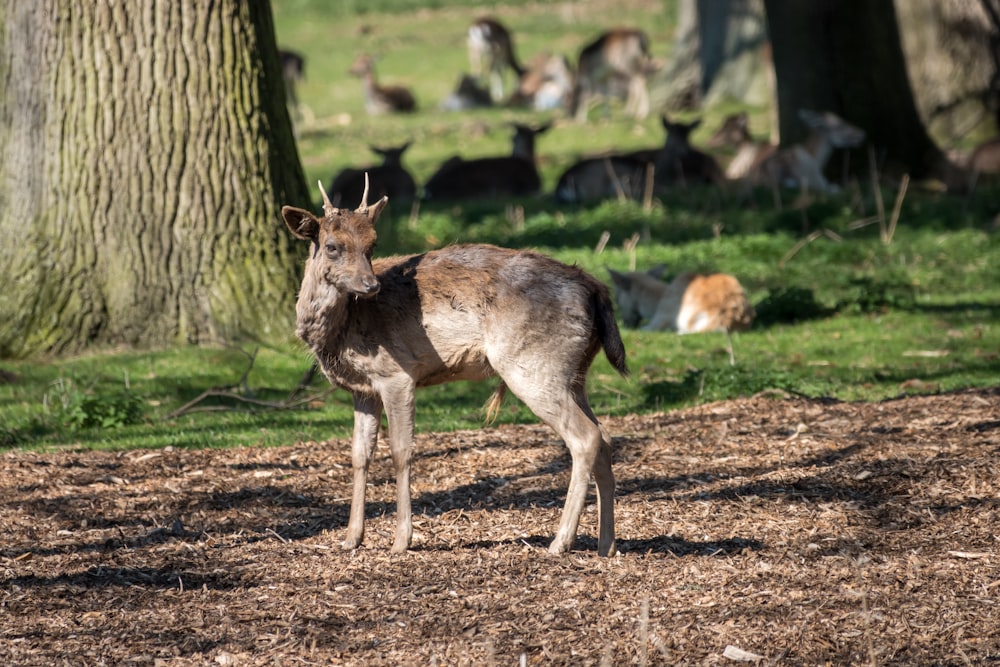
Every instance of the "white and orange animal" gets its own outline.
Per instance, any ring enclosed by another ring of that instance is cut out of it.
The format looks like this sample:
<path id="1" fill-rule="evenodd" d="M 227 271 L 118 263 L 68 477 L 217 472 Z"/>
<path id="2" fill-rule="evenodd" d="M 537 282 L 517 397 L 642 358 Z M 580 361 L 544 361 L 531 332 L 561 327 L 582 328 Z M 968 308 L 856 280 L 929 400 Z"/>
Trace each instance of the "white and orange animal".
<path id="1" fill-rule="evenodd" d="M 733 275 L 719 273 L 682 273 L 668 283 L 660 279 L 665 267 L 655 267 L 646 272 L 619 272 L 609 269 L 619 314 L 626 326 L 637 327 L 644 322 L 641 328 L 648 331 L 660 331 L 671 330 L 683 334 L 719 331 L 726 333 L 731 363 L 735 363 L 731 332 L 749 329 L 756 314 L 743 287 Z"/>
<path id="2" fill-rule="evenodd" d="M 569 487 L 559 527 L 548 551 L 558 554 L 572 549 L 592 476 L 597 486 L 598 555 L 609 556 L 615 553 L 613 446 L 588 403 L 586 378 L 592 362 L 602 348 L 613 367 L 626 375 L 626 359 L 608 288 L 593 276 L 541 254 L 486 245 L 451 245 L 425 254 L 371 259 L 376 239 L 375 224 L 389 200 L 384 198 L 368 206 L 366 190 L 356 210 L 335 208 L 321 187 L 324 215 L 286 205 L 281 213 L 292 235 L 311 244 L 298 297 L 296 335 L 310 347 L 328 380 L 352 392 L 355 416 L 352 446 L 353 492 L 344 548 L 359 547 L 364 533 L 367 474 L 385 412 L 397 489 L 397 521 L 392 552 L 407 551 L 412 537 L 410 474 L 413 446 L 416 389 L 459 380 L 499 379 L 487 412 L 496 412 L 508 388 L 565 441 L 572 459 Z"/>

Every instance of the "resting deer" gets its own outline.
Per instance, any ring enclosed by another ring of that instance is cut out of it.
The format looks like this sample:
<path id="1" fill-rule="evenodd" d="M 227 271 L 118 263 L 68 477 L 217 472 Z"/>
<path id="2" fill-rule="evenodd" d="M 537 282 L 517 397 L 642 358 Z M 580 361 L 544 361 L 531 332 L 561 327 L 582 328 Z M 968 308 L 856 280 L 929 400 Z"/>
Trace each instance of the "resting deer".
<path id="1" fill-rule="evenodd" d="M 747 112 L 740 112 L 726 117 L 717 131 L 705 144 L 711 148 L 735 148 L 735 155 L 726 167 L 725 174 L 726 178 L 732 180 L 744 179 L 758 168 L 761 163 L 776 151 L 777 147 L 771 143 L 755 140 L 749 132 L 749 118 Z"/>
<path id="2" fill-rule="evenodd" d="M 535 162 L 535 137 L 552 127 L 550 122 L 537 129 L 514 123 L 515 132 L 511 154 L 507 156 L 488 157 L 468 160 L 455 156 L 445 161 L 424 185 L 424 197 L 428 199 L 447 200 L 490 198 L 535 194 L 540 190 L 541 181 Z"/>
<path id="3" fill-rule="evenodd" d="M 645 77 L 655 69 L 650 55 L 648 38 L 644 32 L 635 29 L 619 28 L 604 33 L 582 49 L 579 56 L 575 83 L 572 98 L 570 112 L 579 121 L 585 121 L 591 102 L 602 97 L 620 96 L 619 90 L 625 88 L 625 113 L 638 119 L 646 118 L 649 111 L 649 100 Z"/>
<path id="4" fill-rule="evenodd" d="M 723 172 L 713 157 L 691 145 L 689 136 L 701 123 L 700 119 L 688 123 L 674 122 L 663 115 L 661 122 L 666 132 L 664 147 L 654 157 L 656 168 L 656 186 L 684 185 L 721 184 L 724 180 Z"/>
<path id="5" fill-rule="evenodd" d="M 569 204 L 585 203 L 605 199 L 626 199 L 641 200 L 646 194 L 648 162 L 620 155 L 605 155 L 580 159 L 561 174 L 554 191 L 555 200 L 560 203 Z"/>
<path id="6" fill-rule="evenodd" d="M 504 98 L 504 76 L 507 69 L 512 69 L 518 79 L 524 75 L 525 70 L 519 63 L 514 50 L 513 41 L 509 30 L 495 18 L 484 17 L 477 20 L 469 27 L 467 41 L 471 72 L 482 80 L 488 80 L 490 93 L 493 100 L 499 102 Z"/>
<path id="7" fill-rule="evenodd" d="M 322 218 L 300 208 L 284 206 L 281 213 L 292 235 L 311 243 L 298 300 L 296 335 L 308 345 L 330 382 L 353 393 L 355 419 L 352 444 L 353 494 L 344 547 L 352 550 L 361 544 L 364 532 L 366 479 L 384 410 L 388 419 L 388 437 L 397 483 L 397 521 L 392 552 L 405 552 L 411 543 L 410 463 L 412 459 L 416 388 L 453 381 L 498 378 L 500 382 L 487 405 L 487 415 L 495 415 L 508 388 L 564 440 L 572 457 L 571 477 L 560 525 L 548 551 L 558 554 L 572 549 L 592 473 L 598 492 L 599 555 L 608 556 L 615 552 L 613 505 L 614 485 L 611 443 L 588 404 L 585 376 L 600 348 L 616 370 L 627 375 L 625 353 L 607 288 L 591 275 L 539 254 L 484 245 L 456 245 L 424 254 L 371 260 L 376 238 L 375 224 L 389 200 L 383 198 L 369 207 L 366 191 L 357 210 L 334 208 L 320 185 L 324 201 Z"/>
<path id="8" fill-rule="evenodd" d="M 352 75 L 362 79 L 365 93 L 365 107 L 367 112 L 372 115 L 376 115 L 393 112 L 412 112 L 416 110 L 416 101 L 411 91 L 403 86 L 382 86 L 377 81 L 373 57 L 363 53 L 354 62 L 348 71 Z"/>
<path id="9" fill-rule="evenodd" d="M 798 112 L 800 117 L 810 130 L 809 135 L 804 143 L 779 150 L 763 161 L 748 175 L 751 184 L 797 188 L 813 192 L 829 193 L 836 192 L 838 188 L 827 181 L 823 173 L 826 164 L 835 148 L 849 148 L 859 146 L 865 139 L 864 131 L 852 125 L 832 112 L 817 112 L 803 109 Z"/>
<path id="10" fill-rule="evenodd" d="M 398 147 L 379 148 L 371 145 L 371 150 L 383 158 L 383 164 L 361 168 L 345 168 L 339 172 L 333 180 L 329 189 L 329 196 L 336 206 L 343 202 L 359 201 L 366 187 L 370 186 L 371 195 L 378 197 L 387 196 L 398 203 L 412 202 L 416 195 L 416 185 L 414 179 L 401 162 L 402 156 L 412 143 L 408 142 Z"/>
<path id="11" fill-rule="evenodd" d="M 738 280 L 731 275 L 719 273 L 681 273 L 668 284 L 660 279 L 664 267 L 658 267 L 646 272 L 620 273 L 609 269 L 620 316 L 627 327 L 637 327 L 645 320 L 642 330 L 651 331 L 673 330 L 681 334 L 721 331 L 726 334 L 731 365 L 735 363 L 731 332 L 748 329 L 754 320 L 755 312 Z"/>

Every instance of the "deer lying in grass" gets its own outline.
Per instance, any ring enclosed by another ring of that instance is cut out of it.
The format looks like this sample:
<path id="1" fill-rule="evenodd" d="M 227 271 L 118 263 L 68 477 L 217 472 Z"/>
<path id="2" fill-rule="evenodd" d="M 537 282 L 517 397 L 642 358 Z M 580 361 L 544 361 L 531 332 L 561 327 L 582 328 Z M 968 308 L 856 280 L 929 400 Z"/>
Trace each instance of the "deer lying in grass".
<path id="1" fill-rule="evenodd" d="M 572 549 L 592 473 L 598 492 L 599 554 L 607 557 L 615 552 L 613 505 L 614 484 L 611 443 L 588 404 L 585 384 L 588 369 L 601 348 L 617 371 L 627 375 L 625 353 L 607 288 L 592 276 L 539 254 L 484 245 L 457 245 L 419 255 L 371 259 L 376 237 L 374 226 L 388 201 L 385 197 L 369 207 L 366 191 L 357 210 L 334 208 L 320 185 L 324 200 L 323 218 L 297 207 L 283 206 L 282 215 L 292 235 L 311 243 L 297 305 L 297 336 L 309 345 L 328 380 L 353 394 L 355 418 L 352 447 L 353 494 L 344 548 L 360 546 L 364 531 L 366 478 L 384 410 L 389 422 L 389 445 L 395 469 L 397 489 L 397 522 L 392 552 L 404 552 L 411 544 L 410 462 L 412 457 L 416 388 L 453 381 L 499 377 L 499 384 L 487 405 L 487 415 L 495 415 L 508 388 L 565 441 L 572 458 L 571 478 L 560 524 L 549 551 L 558 554 Z"/>
<path id="2" fill-rule="evenodd" d="M 719 185 L 724 182 L 723 172 L 713 157 L 691 145 L 689 136 L 701 123 L 701 118 L 689 123 L 674 122 L 664 115 L 661 122 L 666 132 L 664 147 L 652 156 L 655 161 L 657 186 Z M 638 157 L 648 152 L 642 151 L 631 155 Z"/>
<path id="3" fill-rule="evenodd" d="M 653 71 L 654 65 L 650 55 L 648 36 L 640 30 L 623 28 L 606 31 L 580 51 L 570 113 L 579 121 L 585 121 L 591 103 L 599 98 L 618 97 L 620 88 L 625 90 L 625 114 L 638 119 L 644 119 L 649 113 L 649 99 L 646 84 L 646 76 Z"/>
<path id="4" fill-rule="evenodd" d="M 616 303 L 623 321 L 628 327 L 637 327 L 645 320 L 644 331 L 672 330 L 682 334 L 720 331 L 726 333 L 731 365 L 735 363 L 731 332 L 749 329 L 755 316 L 755 312 L 738 280 L 731 275 L 719 273 L 681 273 L 668 284 L 660 279 L 664 267 L 658 267 L 645 272 L 632 272 L 622 273 L 609 269 L 613 284 Z"/>
<path id="5" fill-rule="evenodd" d="M 648 162 L 620 155 L 605 155 L 581 159 L 565 170 L 558 179 L 554 194 L 555 201 L 564 204 L 577 204 L 609 199 L 624 199 L 641 200 L 646 195 Z"/>
<path id="6" fill-rule="evenodd" d="M 778 151 L 761 162 L 757 168 L 749 174 L 749 181 L 755 185 L 779 186 L 802 189 L 811 192 L 830 193 L 835 192 L 840 188 L 828 182 L 823 173 L 830 156 L 835 148 L 851 148 L 860 145 L 865 139 L 864 131 L 852 125 L 832 112 L 818 112 L 802 109 L 798 114 L 811 131 L 805 142 Z"/>
<path id="7" fill-rule="evenodd" d="M 345 168 L 339 172 L 333 180 L 329 189 L 329 196 L 336 206 L 343 202 L 360 201 L 365 188 L 370 186 L 371 195 L 379 198 L 386 196 L 398 203 L 408 203 L 413 201 L 416 195 L 416 185 L 414 179 L 401 162 L 402 155 L 412 143 L 408 142 L 398 147 L 379 148 L 371 145 L 370 150 L 383 157 L 383 164 L 361 168 Z"/>
<path id="8" fill-rule="evenodd" d="M 535 194 L 540 190 L 541 181 L 535 162 L 535 137 L 551 128 L 550 122 L 537 129 L 514 123 L 515 132 L 511 155 L 470 159 L 454 156 L 445 161 L 424 185 L 424 198 L 435 200 L 452 200 L 494 198 Z"/>
<path id="9" fill-rule="evenodd" d="M 496 103 L 504 98 L 504 77 L 507 69 L 513 70 L 516 78 L 520 79 L 526 71 L 519 63 L 514 50 L 512 38 L 508 29 L 493 17 L 481 17 L 469 27 L 467 40 L 469 57 L 471 71 L 483 81 L 488 81 L 491 97 Z"/>
<path id="10" fill-rule="evenodd" d="M 373 57 L 363 53 L 354 62 L 347 72 L 352 75 L 362 79 L 364 90 L 366 111 L 371 115 L 377 115 L 394 112 L 412 112 L 416 110 L 416 99 L 410 90 L 401 86 L 382 86 L 377 81 Z"/>
<path id="11" fill-rule="evenodd" d="M 767 142 L 755 140 L 749 132 L 749 118 L 747 112 L 740 112 L 726 117 L 717 131 L 705 144 L 711 148 L 731 148 L 735 150 L 735 155 L 726 167 L 725 175 L 728 180 L 738 180 L 743 179 L 757 170 L 760 164 L 777 150 L 776 146 Z"/>

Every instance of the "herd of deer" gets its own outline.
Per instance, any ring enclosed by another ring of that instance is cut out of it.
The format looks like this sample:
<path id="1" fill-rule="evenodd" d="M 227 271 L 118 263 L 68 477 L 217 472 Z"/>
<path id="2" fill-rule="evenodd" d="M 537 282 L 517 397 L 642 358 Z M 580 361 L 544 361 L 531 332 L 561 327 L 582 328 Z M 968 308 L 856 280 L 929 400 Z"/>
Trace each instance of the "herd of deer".
<path id="1" fill-rule="evenodd" d="M 701 122 L 682 123 L 661 117 L 666 139 L 660 146 L 620 153 L 607 153 L 578 160 L 561 174 L 552 193 L 558 203 L 575 204 L 618 198 L 639 200 L 671 188 L 699 185 L 730 186 L 736 182 L 752 186 L 790 187 L 826 193 L 837 189 L 822 174 L 833 149 L 855 147 L 864 140 L 864 132 L 830 112 L 820 113 L 804 110 L 799 114 L 811 131 L 806 142 L 783 149 L 753 139 L 749 133 L 745 113 L 729 117 L 708 144 L 713 147 L 728 146 L 737 152 L 724 172 L 712 156 L 691 144 L 690 135 Z M 510 154 L 469 159 L 455 155 L 443 162 L 422 187 L 424 200 L 447 201 L 525 196 L 539 193 L 543 184 L 536 163 L 535 138 L 551 129 L 551 122 L 535 127 L 515 123 Z M 345 168 L 333 178 L 328 194 L 335 203 L 357 201 L 361 192 L 364 173 L 368 174 L 372 196 L 387 196 L 396 203 L 410 203 L 418 194 L 418 187 L 400 159 L 410 143 L 394 148 L 371 147 L 384 158 L 382 164 Z"/>

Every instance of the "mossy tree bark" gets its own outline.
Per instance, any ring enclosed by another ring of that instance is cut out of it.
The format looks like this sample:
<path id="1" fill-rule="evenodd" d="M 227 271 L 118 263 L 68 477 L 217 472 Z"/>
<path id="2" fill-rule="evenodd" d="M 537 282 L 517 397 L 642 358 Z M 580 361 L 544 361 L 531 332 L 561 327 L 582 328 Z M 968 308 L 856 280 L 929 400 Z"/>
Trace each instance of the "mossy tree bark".
<path id="1" fill-rule="evenodd" d="M 906 172 L 916 177 L 935 176 L 944 177 L 948 162 L 929 136 L 919 116 L 907 75 L 893 0 L 764 0 L 773 50 L 781 138 L 783 143 L 801 141 L 807 132 L 797 116 L 800 108 L 834 112 L 865 130 L 885 168 L 894 172 Z"/>
<path id="2" fill-rule="evenodd" d="M 310 201 L 286 109 L 269 2 L 222 0 L 215 2 L 48 0 L 0 0 L 0 347 L 0 357 L 75 351 L 94 345 L 159 345 L 182 341 L 224 341 L 243 336 L 266 336 L 291 331 L 299 268 L 298 253 L 280 220 L 280 205 Z"/>

